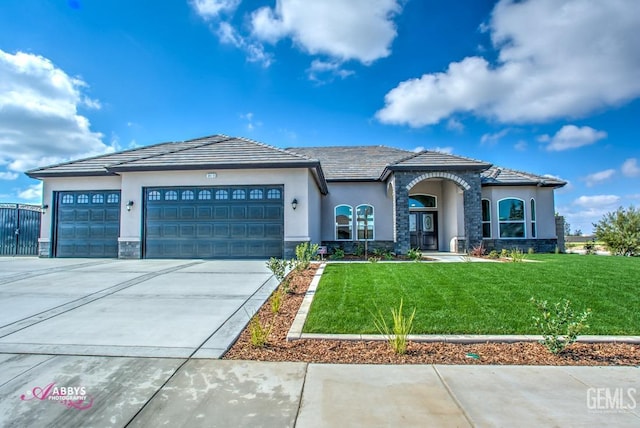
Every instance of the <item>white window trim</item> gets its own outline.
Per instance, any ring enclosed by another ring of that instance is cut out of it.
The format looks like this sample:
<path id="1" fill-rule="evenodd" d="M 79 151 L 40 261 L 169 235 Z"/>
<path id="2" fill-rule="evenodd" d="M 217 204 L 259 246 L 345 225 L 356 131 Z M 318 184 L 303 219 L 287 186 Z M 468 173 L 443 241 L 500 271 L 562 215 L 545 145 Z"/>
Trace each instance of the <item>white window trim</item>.
<path id="1" fill-rule="evenodd" d="M 499 239 L 515 239 L 520 240 L 527 239 L 528 235 L 526 216 L 527 212 L 527 209 L 525 200 L 517 197 L 506 197 L 497 201 L 497 209 L 498 233 Z M 518 200 L 522 202 L 523 206 L 523 220 L 514 221 L 512 220 L 506 220 L 504 221 L 500 220 L 500 202 L 505 200 L 509 200 L 511 199 Z M 523 223 L 524 237 L 502 237 L 500 225 L 503 223 Z"/>
<path id="2" fill-rule="evenodd" d="M 482 198 L 481 200 L 481 205 L 483 201 L 487 201 L 488 202 L 489 214 L 489 220 L 487 221 L 482 220 L 482 216 L 481 219 L 481 223 L 483 227 L 483 232 L 484 230 L 484 224 L 488 223 L 489 225 L 489 236 L 485 237 L 483 235 L 483 239 L 492 239 L 493 235 L 492 220 L 492 211 L 491 200 L 487 198 Z M 481 206 L 481 210 L 482 208 L 482 204 Z"/>
<path id="3" fill-rule="evenodd" d="M 339 204 L 334 207 L 334 235 L 335 241 L 353 241 L 354 239 L 353 225 L 354 215 L 354 210 L 352 206 L 345 204 Z M 351 212 L 351 216 L 350 214 L 351 219 L 349 223 L 350 231 L 351 238 L 347 239 L 342 239 L 338 237 L 338 224 L 336 220 L 337 216 L 337 210 L 341 207 L 348 207 Z"/>
<path id="4" fill-rule="evenodd" d="M 356 205 L 355 214 L 355 219 L 354 217 L 356 227 L 355 228 L 356 232 L 355 233 L 354 239 L 358 241 L 374 241 L 375 239 L 375 207 L 371 204 L 361 204 L 357 206 Z M 362 207 L 364 206 L 371 207 L 372 209 L 372 219 L 373 217 L 372 234 L 374 236 L 367 238 L 369 239 L 360 239 L 358 236 L 358 208 Z"/>

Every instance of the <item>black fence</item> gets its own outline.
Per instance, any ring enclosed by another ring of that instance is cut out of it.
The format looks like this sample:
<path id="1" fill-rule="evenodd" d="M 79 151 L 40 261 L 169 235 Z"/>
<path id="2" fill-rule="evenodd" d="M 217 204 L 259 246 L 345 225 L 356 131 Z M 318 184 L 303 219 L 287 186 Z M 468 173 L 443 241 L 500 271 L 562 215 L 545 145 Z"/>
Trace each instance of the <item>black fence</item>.
<path id="1" fill-rule="evenodd" d="M 33 255 L 38 255 L 38 239 L 40 234 L 41 214 L 41 210 L 40 206 L 0 203 L 0 256 Z"/>

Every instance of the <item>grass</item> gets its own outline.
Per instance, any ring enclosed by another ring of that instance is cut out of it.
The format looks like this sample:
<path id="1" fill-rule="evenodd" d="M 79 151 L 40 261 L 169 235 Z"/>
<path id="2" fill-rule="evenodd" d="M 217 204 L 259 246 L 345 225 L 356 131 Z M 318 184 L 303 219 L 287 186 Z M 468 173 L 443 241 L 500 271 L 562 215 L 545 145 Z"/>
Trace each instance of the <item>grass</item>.
<path id="1" fill-rule="evenodd" d="M 591 309 L 590 328 L 583 334 L 640 335 L 640 258 L 568 255 L 536 255 L 527 255 L 527 260 L 534 260 L 540 263 L 421 263 L 331 264 L 326 267 L 304 328 L 305 333 L 377 333 L 371 314 L 377 307 L 387 314 L 392 307 L 397 307 L 401 299 L 408 308 L 417 307 L 413 329 L 413 334 L 537 334 L 531 318 L 536 314 L 535 308 L 529 301 L 531 297 L 553 303 L 567 298 L 576 310 Z"/>

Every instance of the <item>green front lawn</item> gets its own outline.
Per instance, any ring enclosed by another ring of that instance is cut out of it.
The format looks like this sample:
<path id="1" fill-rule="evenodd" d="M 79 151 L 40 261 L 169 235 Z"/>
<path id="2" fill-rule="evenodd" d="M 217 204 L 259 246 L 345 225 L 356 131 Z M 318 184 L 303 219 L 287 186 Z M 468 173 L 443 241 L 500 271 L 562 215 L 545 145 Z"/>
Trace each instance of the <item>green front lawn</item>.
<path id="1" fill-rule="evenodd" d="M 584 334 L 640 335 L 640 258 L 567 255 L 533 255 L 526 258 L 540 262 L 510 263 L 379 263 L 328 264 L 324 272 L 304 328 L 305 333 L 377 333 L 372 320 L 378 307 L 386 315 L 403 299 L 406 314 L 416 308 L 413 334 L 537 334 L 530 321 L 536 310 L 529 301 L 531 297 L 556 302 L 564 298 L 571 300 L 573 307 L 580 310 L 591 308 L 593 313 L 589 321 L 590 327 Z"/>

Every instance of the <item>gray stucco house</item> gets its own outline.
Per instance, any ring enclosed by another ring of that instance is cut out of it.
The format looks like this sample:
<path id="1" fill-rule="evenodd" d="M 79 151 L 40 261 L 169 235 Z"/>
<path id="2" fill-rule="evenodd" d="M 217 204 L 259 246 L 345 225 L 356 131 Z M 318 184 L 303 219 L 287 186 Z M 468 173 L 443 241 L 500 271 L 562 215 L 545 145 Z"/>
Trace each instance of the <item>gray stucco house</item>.
<path id="1" fill-rule="evenodd" d="M 554 204 L 554 190 L 565 185 L 563 181 L 499 167 L 486 162 L 432 151 L 412 152 L 385 146 L 277 148 L 247 139 L 217 135 L 188 141 L 164 143 L 35 169 L 27 172 L 29 176 L 43 181 L 43 214 L 39 250 L 41 257 L 200 258 L 244 258 L 291 257 L 296 244 L 307 241 L 348 250 L 367 239 L 371 248 L 386 248 L 404 255 L 411 247 L 431 251 L 460 252 L 481 244 L 488 249 L 515 248 L 553 251 L 558 243 Z"/>

